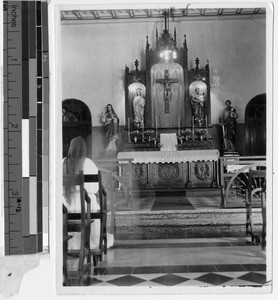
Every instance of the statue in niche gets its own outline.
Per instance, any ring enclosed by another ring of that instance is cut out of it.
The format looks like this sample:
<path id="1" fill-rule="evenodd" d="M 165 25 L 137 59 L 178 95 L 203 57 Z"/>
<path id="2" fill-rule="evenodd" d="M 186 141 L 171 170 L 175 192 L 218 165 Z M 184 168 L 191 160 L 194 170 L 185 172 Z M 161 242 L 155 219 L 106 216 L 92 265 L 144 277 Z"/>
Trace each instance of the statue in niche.
<path id="1" fill-rule="evenodd" d="M 224 145 L 224 149 L 229 151 L 233 151 L 237 148 L 235 148 L 236 128 L 237 121 L 236 120 L 238 117 L 238 113 L 237 115 L 236 109 L 231 106 L 231 100 L 227 100 L 225 101 L 226 107 L 221 114 L 219 118 L 219 122 L 222 127 L 223 131 Z"/>
<path id="2" fill-rule="evenodd" d="M 108 144 L 105 150 L 105 152 L 112 152 L 117 151 L 118 147 L 117 148 L 117 143 L 119 135 L 119 119 L 113 108 L 112 104 L 107 104 L 105 113 L 102 113 L 100 119 L 104 126 L 106 139 L 108 142 Z"/>
<path id="3" fill-rule="evenodd" d="M 200 92 L 201 91 L 199 87 L 196 87 L 194 92 L 191 95 L 191 104 L 194 121 L 195 124 L 197 124 L 201 125 L 204 120 L 204 110 L 205 94 Z"/>
<path id="4" fill-rule="evenodd" d="M 138 127 L 142 127 L 144 124 L 144 114 L 145 104 L 145 100 L 141 93 L 141 89 L 137 87 L 136 91 L 136 95 L 133 100 L 134 121 L 135 126 Z"/>

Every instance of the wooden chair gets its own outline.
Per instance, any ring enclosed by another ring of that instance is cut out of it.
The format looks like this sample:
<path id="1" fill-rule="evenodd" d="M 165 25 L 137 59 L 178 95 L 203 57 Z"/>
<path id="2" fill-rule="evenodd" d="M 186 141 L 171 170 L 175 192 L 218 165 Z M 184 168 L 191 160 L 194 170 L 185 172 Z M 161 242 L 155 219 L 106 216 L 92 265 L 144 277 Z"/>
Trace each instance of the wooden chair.
<path id="1" fill-rule="evenodd" d="M 248 182 L 246 193 L 246 236 L 250 235 L 252 243 L 259 244 L 262 240 L 262 249 L 265 249 L 266 241 L 266 170 L 252 170 L 250 167 L 249 171 Z M 254 230 L 252 206 L 253 199 L 255 194 L 259 195 L 261 204 L 262 214 L 262 230 L 261 235 L 255 234 Z"/>
<path id="2" fill-rule="evenodd" d="M 104 188 L 102 182 L 101 172 L 99 170 L 98 174 L 84 175 L 82 171 L 77 175 L 64 175 L 64 186 L 69 185 L 69 186 L 76 185 L 80 185 L 80 190 L 81 212 L 73 212 L 68 213 L 68 224 L 67 228 L 68 232 L 81 232 L 81 240 L 80 251 L 76 250 L 71 250 L 68 255 L 79 256 L 78 274 L 78 284 L 82 285 L 82 279 L 86 271 L 90 270 L 91 260 L 91 256 L 93 256 L 93 262 L 95 267 L 103 258 L 103 254 L 107 254 L 107 196 Z M 91 201 L 85 188 L 84 187 L 84 182 L 92 182 L 90 183 L 98 182 L 98 196 L 100 209 L 97 211 L 91 211 Z M 100 235 L 98 248 L 92 249 L 90 247 L 91 224 L 96 219 L 100 219 Z M 85 258 L 87 258 L 87 264 L 84 265 Z M 85 210 L 85 201 L 87 205 Z"/>
<path id="3" fill-rule="evenodd" d="M 64 279 L 63 280 L 63 285 L 68 287 L 69 283 L 67 267 L 68 246 L 68 241 L 73 237 L 70 235 L 68 235 L 68 212 L 66 207 L 63 203 L 63 275 Z"/>
<path id="4" fill-rule="evenodd" d="M 91 263 L 90 242 L 91 223 L 93 222 L 90 215 L 91 211 L 91 206 L 90 199 L 84 187 L 84 175 L 82 170 L 78 175 L 63 175 L 63 183 L 64 187 L 79 186 L 80 192 L 80 202 L 81 212 L 75 214 L 79 216 L 72 221 L 71 213 L 67 213 L 67 217 L 65 219 L 67 226 L 66 232 L 80 232 L 81 236 L 80 241 L 80 251 L 77 253 L 79 257 L 78 268 L 78 276 L 77 281 L 78 285 L 82 285 L 85 272 L 90 272 Z M 64 249 L 64 254 L 66 258 L 69 253 L 68 249 Z M 86 258 L 88 263 L 84 264 Z M 67 248 L 67 243 L 63 245 Z M 66 262 L 63 264 L 66 265 Z"/>

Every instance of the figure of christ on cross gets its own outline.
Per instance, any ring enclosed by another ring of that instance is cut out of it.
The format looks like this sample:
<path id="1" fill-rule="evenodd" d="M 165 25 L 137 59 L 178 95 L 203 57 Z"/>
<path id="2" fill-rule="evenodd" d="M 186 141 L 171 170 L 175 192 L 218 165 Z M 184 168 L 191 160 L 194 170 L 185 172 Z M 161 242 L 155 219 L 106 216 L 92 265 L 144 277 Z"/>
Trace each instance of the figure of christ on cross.
<path id="1" fill-rule="evenodd" d="M 173 83 L 177 83 L 178 81 L 178 79 L 172 78 L 170 78 L 169 74 L 169 70 L 165 70 L 164 74 L 164 78 L 158 79 L 156 79 L 156 83 L 159 83 L 163 85 L 164 87 L 164 92 L 165 110 L 165 114 L 169 114 L 169 103 L 171 96 L 171 84 Z"/>

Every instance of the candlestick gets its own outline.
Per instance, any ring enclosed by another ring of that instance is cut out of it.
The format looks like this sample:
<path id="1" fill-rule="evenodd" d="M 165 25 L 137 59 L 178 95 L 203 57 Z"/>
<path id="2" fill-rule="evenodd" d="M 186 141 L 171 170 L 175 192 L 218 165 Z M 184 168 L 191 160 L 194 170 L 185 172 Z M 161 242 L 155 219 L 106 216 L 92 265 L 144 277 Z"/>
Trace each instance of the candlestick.
<path id="1" fill-rule="evenodd" d="M 142 122 L 142 142 L 144 142 L 144 122 Z"/>
<path id="2" fill-rule="evenodd" d="M 207 115 L 205 118 L 206 128 L 208 128 L 208 126 Z"/>
<path id="3" fill-rule="evenodd" d="M 130 141 L 130 118 L 128 118 L 128 141 Z"/>
<path id="4" fill-rule="evenodd" d="M 156 115 L 155 122 L 156 136 L 157 138 L 158 134 L 157 121 L 157 117 Z"/>
<path id="5" fill-rule="evenodd" d="M 194 140 L 194 118 L 193 116 L 192 123 L 192 140 Z"/>

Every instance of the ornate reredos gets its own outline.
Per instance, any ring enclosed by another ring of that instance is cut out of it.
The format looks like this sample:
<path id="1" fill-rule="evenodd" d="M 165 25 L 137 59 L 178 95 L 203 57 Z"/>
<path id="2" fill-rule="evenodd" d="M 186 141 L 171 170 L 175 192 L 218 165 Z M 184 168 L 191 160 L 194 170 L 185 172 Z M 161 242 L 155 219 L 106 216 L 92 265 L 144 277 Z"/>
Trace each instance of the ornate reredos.
<path id="1" fill-rule="evenodd" d="M 188 49 L 185 33 L 182 47 L 177 47 L 176 28 L 172 36 L 169 31 L 169 11 L 165 11 L 164 15 L 165 23 L 165 28 L 162 33 L 158 36 L 158 30 L 156 30 L 155 44 L 153 48 L 150 47 L 148 36 L 146 38 L 146 62 L 144 71 L 138 68 L 139 63 L 136 58 L 134 71 L 126 67 L 125 78 L 126 122 L 132 119 L 133 112 L 130 98 L 134 97 L 134 91 L 129 88 L 132 83 L 143 84 L 145 88 L 144 96 L 146 101 L 145 112 L 145 127 L 154 128 L 156 121 L 161 128 L 173 128 L 177 127 L 176 115 L 180 116 L 180 127 L 188 127 L 192 126 L 192 108 L 190 98 L 190 94 L 192 87 L 191 83 L 202 81 L 204 86 L 206 99 L 205 112 L 207 124 L 210 124 L 211 120 L 210 95 L 209 64 L 208 60 L 204 68 L 199 68 L 199 58 L 195 59 L 196 67 L 189 70 L 188 61 Z M 166 59 L 161 56 L 163 50 L 169 51 L 169 58 Z M 175 51 L 176 58 L 172 55 Z M 205 127 L 205 122 L 200 125 Z M 170 78 L 166 78 L 167 73 Z"/>

